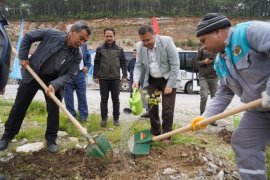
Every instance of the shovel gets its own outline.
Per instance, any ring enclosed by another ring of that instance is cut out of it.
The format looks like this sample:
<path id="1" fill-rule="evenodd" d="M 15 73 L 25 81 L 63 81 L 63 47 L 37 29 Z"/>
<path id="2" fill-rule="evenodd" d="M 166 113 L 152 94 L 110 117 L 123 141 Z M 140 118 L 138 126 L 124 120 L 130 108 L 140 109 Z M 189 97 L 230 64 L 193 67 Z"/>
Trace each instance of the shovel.
<path id="1" fill-rule="evenodd" d="M 148 129 L 135 133 L 128 141 L 128 147 L 131 153 L 137 155 L 144 155 L 149 153 L 150 149 L 150 143 L 152 142 L 159 141 L 177 134 L 180 133 L 184 132 L 189 131 L 193 128 L 191 124 L 186 126 L 169 132 L 161 135 L 152 137 L 150 132 Z M 216 115 L 209 118 L 203 120 L 197 123 L 199 125 L 206 125 L 215 121 L 235 114 L 243 111 L 261 106 L 261 99 L 260 99 L 253 101 L 235 108 Z"/>
<path id="2" fill-rule="evenodd" d="M 59 100 L 55 95 L 54 93 L 50 92 L 49 95 L 53 100 L 59 107 L 68 117 L 69 119 L 73 124 L 87 140 L 89 143 L 86 149 L 86 152 L 88 156 L 97 157 L 108 157 L 110 156 L 112 152 L 112 148 L 110 144 L 106 138 L 104 136 L 100 135 L 97 136 L 93 138 L 87 133 L 86 129 L 83 128 L 80 124 L 71 114 Z M 46 85 L 33 70 L 28 64 L 26 67 L 26 68 L 29 72 L 36 80 L 42 87 L 45 90 L 49 89 L 48 88 Z"/>

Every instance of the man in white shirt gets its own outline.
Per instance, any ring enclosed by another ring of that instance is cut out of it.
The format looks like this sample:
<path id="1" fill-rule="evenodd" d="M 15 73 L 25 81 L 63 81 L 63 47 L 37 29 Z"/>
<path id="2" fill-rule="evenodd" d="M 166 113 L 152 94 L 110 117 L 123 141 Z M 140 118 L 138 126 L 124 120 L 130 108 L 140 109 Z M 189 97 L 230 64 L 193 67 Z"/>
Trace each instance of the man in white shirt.
<path id="1" fill-rule="evenodd" d="M 160 122 L 158 105 L 149 106 L 149 110 L 151 126 L 151 135 L 159 135 L 168 132 L 172 130 L 174 109 L 175 104 L 176 92 L 176 85 L 178 73 L 180 65 L 178 53 L 173 41 L 171 37 L 165 36 L 154 35 L 153 27 L 149 25 L 144 25 L 139 28 L 138 33 L 141 40 L 137 45 L 137 60 L 135 65 L 133 82 L 132 88 L 138 88 L 138 83 L 140 79 L 141 75 L 142 68 L 145 68 L 146 71 L 144 77 L 143 87 L 148 87 L 148 93 L 150 96 L 156 92 L 154 91 L 161 91 L 162 97 L 162 126 Z"/>

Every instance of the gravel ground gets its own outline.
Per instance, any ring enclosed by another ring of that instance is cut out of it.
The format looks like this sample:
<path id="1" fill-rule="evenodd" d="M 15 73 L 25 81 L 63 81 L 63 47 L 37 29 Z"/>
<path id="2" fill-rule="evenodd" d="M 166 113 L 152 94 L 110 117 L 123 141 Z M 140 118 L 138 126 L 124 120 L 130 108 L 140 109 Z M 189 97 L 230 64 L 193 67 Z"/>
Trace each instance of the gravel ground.
<path id="1" fill-rule="evenodd" d="M 195 117 L 199 115 L 199 106 L 200 98 L 199 94 L 192 94 L 192 95 L 181 93 L 177 93 L 174 117 L 174 123 L 182 125 L 186 125 Z M 99 107 L 100 99 L 99 89 L 95 89 L 87 88 L 87 97 L 89 112 L 99 114 L 100 112 L 100 105 Z M 129 115 L 122 113 L 122 109 L 129 106 L 128 102 L 129 94 L 128 92 L 120 92 L 120 108 L 121 110 L 120 121 L 130 121 L 139 120 L 142 118 L 139 116 Z M 218 128 L 209 126 L 208 130 L 213 131 L 219 131 L 224 128 L 232 129 L 232 118 L 230 117 L 223 120 L 218 121 Z M 7 85 L 5 95 L 1 96 L 0 99 L 15 99 L 17 91 L 18 85 Z M 239 98 L 235 97 L 230 105 L 228 109 L 237 107 L 241 104 Z M 40 90 L 35 96 L 34 100 L 38 100 L 45 101 L 43 93 Z M 113 116 L 112 115 L 112 102 L 110 98 L 108 105 L 109 115 Z M 75 103 L 77 106 L 77 100 L 75 97 Z"/>

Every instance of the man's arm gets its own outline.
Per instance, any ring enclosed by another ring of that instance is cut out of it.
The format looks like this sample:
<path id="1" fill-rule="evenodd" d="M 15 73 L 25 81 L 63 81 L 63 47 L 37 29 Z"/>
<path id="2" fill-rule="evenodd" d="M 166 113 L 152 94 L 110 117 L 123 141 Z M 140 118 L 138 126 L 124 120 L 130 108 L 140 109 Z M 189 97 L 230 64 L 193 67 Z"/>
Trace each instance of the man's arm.
<path id="1" fill-rule="evenodd" d="M 204 66 L 205 65 L 203 61 L 203 50 L 201 49 L 199 49 L 195 60 L 195 64 L 198 66 Z"/>
<path id="2" fill-rule="evenodd" d="M 19 52 L 18 56 L 20 60 L 28 60 L 28 59 L 30 48 L 32 44 L 33 43 L 38 41 L 42 41 L 42 40 L 47 34 L 49 30 L 50 29 L 39 29 L 37 30 L 31 31 L 25 34 L 23 38 L 21 43 Z"/>
<path id="3" fill-rule="evenodd" d="M 50 84 L 52 84 L 55 90 L 56 91 L 63 87 L 64 87 L 64 85 L 68 82 L 72 81 L 74 77 L 77 73 L 81 59 L 83 57 L 79 56 L 78 57 L 78 58 L 72 60 L 72 63 L 70 67 L 66 73 L 60 76 L 56 79 L 50 82 Z"/>
<path id="4" fill-rule="evenodd" d="M 140 53 L 141 53 L 142 43 L 140 42 L 136 44 L 136 53 L 137 51 L 136 57 L 137 59 L 134 67 L 133 76 L 133 82 L 139 83 L 141 76 L 141 70 L 143 67 L 142 61 Z"/>
<path id="5" fill-rule="evenodd" d="M 123 49 L 121 49 L 120 54 L 120 64 L 122 71 L 122 77 L 123 79 L 127 79 L 127 67 L 126 60 Z"/>
<path id="6" fill-rule="evenodd" d="M 219 83 L 215 96 L 211 99 L 207 105 L 207 106 L 203 114 L 201 115 L 207 118 L 211 117 L 224 111 L 226 108 L 231 102 L 234 96 L 234 92 L 226 86 L 224 85 L 220 85 Z"/>
<path id="7" fill-rule="evenodd" d="M 88 50 L 87 43 L 84 43 L 82 46 L 83 52 L 83 56 L 84 60 L 83 58 L 84 63 L 84 67 L 87 67 L 89 69 L 91 66 L 91 56 Z"/>
<path id="8" fill-rule="evenodd" d="M 248 42 L 252 49 L 253 49 L 259 52 L 260 53 L 267 55 L 269 58 L 270 56 L 270 24 L 265 22 L 263 23 L 264 22 L 257 23 L 259 22 L 255 22 L 249 26 L 247 30 L 247 38 Z M 270 76 L 267 81 L 266 87 L 266 91 L 269 96 L 270 94 Z"/>
<path id="9" fill-rule="evenodd" d="M 94 65 L 93 78 L 95 79 L 99 78 L 98 75 L 100 65 L 101 57 L 101 51 L 100 53 L 101 49 L 100 47 L 98 48 L 97 48 L 95 57 L 94 61 Z"/>
<path id="10" fill-rule="evenodd" d="M 172 38 L 169 38 L 169 42 L 167 47 L 166 49 L 168 58 L 170 65 L 171 70 L 170 73 L 169 78 L 167 82 L 167 87 L 172 88 L 176 85 L 177 81 L 178 73 L 179 73 L 180 63 L 179 56 L 177 50 L 173 41 Z"/>

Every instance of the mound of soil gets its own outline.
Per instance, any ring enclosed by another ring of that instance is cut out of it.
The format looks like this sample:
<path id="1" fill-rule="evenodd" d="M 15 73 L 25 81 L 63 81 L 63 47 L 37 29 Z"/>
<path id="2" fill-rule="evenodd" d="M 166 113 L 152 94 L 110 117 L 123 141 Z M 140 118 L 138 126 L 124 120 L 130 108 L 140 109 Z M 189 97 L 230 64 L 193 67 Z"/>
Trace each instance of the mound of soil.
<path id="1" fill-rule="evenodd" d="M 207 167 L 202 157 L 209 155 L 203 147 L 198 147 L 190 145 L 173 145 L 165 148 L 157 147 L 152 148 L 150 154 L 145 156 L 134 156 L 125 150 L 117 152 L 114 152 L 113 158 L 109 159 L 98 159 L 86 156 L 84 149 L 72 149 L 68 150 L 64 153 L 51 154 L 44 150 L 31 154 L 16 154 L 13 159 L 7 162 L 0 162 L 0 173 L 7 177 L 9 179 L 57 179 L 61 178 L 68 179 L 98 179 L 102 178 L 123 179 L 140 179 L 144 178 L 148 179 L 167 178 L 164 174 L 164 169 L 170 167 L 177 171 L 173 172 L 181 176 L 185 175 L 189 178 L 196 178 L 198 170 L 205 171 Z M 228 172 L 231 166 L 225 167 L 224 163 L 221 168 L 226 168 Z"/>
<path id="2" fill-rule="evenodd" d="M 222 129 L 219 133 L 218 131 L 218 136 L 222 138 L 223 140 L 224 141 L 229 144 L 231 143 L 231 139 L 232 135 L 233 132 L 226 129 Z"/>

